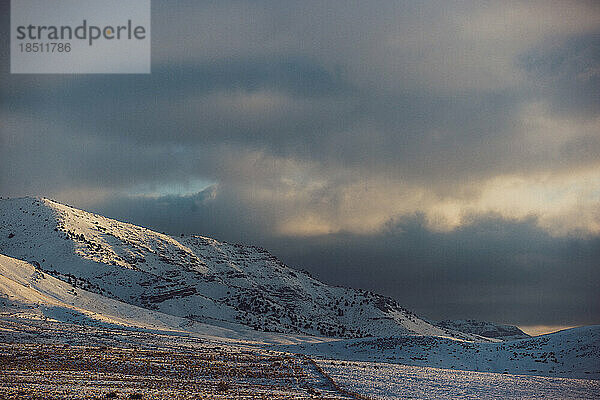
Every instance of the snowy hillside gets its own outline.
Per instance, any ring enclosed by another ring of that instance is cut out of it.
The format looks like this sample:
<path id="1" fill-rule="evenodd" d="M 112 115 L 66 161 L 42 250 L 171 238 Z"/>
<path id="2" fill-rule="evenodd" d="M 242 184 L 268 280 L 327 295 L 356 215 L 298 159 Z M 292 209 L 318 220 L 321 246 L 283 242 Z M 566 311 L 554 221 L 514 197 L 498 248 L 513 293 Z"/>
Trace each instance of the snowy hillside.
<path id="1" fill-rule="evenodd" d="M 467 333 L 471 333 L 477 335 L 489 338 L 500 339 L 505 341 L 510 340 L 522 339 L 531 337 L 515 326 L 499 324 L 489 322 L 473 320 L 447 320 L 436 322 L 435 325 L 447 329 L 455 330 Z"/>
<path id="2" fill-rule="evenodd" d="M 305 334 L 339 337 L 387 336 L 410 333 L 472 339 L 477 337 L 432 325 L 401 307 L 392 299 L 365 291 L 328 286 L 304 273 L 289 268 L 265 250 L 252 246 L 230 244 L 199 236 L 173 237 L 63 205 L 48 199 L 21 198 L 0 200 L 0 254 L 27 261 L 40 270 L 75 287 L 146 309 L 213 325 L 228 326 L 232 323 L 240 323 L 260 331 Z"/>
<path id="3" fill-rule="evenodd" d="M 105 329 L 121 329 L 132 331 L 199 337 L 220 342 L 229 342 L 267 345 L 272 344 L 289 344 L 302 342 L 328 341 L 333 339 L 299 335 L 258 332 L 244 325 L 232 323 L 225 326 L 216 326 L 139 307 L 92 293 L 55 278 L 29 263 L 0 255 L 0 320 L 8 321 L 19 326 L 37 325 L 38 323 L 51 324 L 69 324 L 85 327 Z"/>
<path id="4" fill-rule="evenodd" d="M 72 286 L 40 271 L 30 264 L 0 254 L 0 303 L 4 317 L 9 316 L 30 319 L 54 320 L 58 321 L 103 326 L 135 326 L 139 328 L 172 330 L 183 319 L 154 312 L 119 302 Z"/>
<path id="5" fill-rule="evenodd" d="M 368 362 L 383 362 L 415 366 L 487 372 L 593 379 L 600 379 L 600 326 L 588 326 L 526 339 L 494 343 L 458 341 L 440 337 L 409 336 L 351 339 L 326 343 L 300 344 L 285 347 L 286 351 L 298 352 L 319 357 Z"/>

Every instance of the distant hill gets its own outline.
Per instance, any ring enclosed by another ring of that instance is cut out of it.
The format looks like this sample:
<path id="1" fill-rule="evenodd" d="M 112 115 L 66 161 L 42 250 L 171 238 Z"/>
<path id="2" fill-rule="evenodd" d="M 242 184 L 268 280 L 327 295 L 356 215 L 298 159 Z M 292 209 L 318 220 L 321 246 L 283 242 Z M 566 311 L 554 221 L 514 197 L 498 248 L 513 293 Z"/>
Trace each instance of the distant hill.
<path id="1" fill-rule="evenodd" d="M 437 322 L 434 324 L 445 329 L 456 330 L 489 338 L 505 340 L 511 340 L 529 338 L 530 336 L 515 326 L 509 325 L 498 324 L 491 322 L 472 320 L 446 320 Z"/>

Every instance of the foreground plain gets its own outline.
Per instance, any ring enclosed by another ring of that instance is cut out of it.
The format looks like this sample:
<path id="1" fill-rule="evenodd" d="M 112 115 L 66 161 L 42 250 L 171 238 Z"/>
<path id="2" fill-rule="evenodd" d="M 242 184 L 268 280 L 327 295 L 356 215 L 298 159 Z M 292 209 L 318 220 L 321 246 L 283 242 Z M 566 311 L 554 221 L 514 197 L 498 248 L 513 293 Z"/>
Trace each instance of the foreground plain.
<path id="1" fill-rule="evenodd" d="M 133 399 L 437 399 L 592 399 L 600 397 L 600 381 L 594 380 L 487 373 L 374 362 L 319 359 L 313 360 L 300 354 L 272 351 L 273 346 L 247 342 L 223 341 L 182 332 L 152 331 L 99 326 L 85 326 L 55 321 L 29 319 L 3 314 L 0 320 L 0 399 L 99 399 L 110 398 Z"/>

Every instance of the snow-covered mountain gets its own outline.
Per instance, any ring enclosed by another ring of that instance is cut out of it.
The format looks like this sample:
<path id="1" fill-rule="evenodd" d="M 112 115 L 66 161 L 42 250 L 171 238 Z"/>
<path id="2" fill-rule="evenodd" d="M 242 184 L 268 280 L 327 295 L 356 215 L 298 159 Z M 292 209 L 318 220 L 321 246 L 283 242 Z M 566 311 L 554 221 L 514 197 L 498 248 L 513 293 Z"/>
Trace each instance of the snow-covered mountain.
<path id="1" fill-rule="evenodd" d="M 531 337 L 517 327 L 512 325 L 499 324 L 491 322 L 472 320 L 445 320 L 434 323 L 438 326 L 446 329 L 455 330 L 495 339 L 500 339 L 505 341 L 510 340 L 529 338 Z"/>
<path id="2" fill-rule="evenodd" d="M 29 262 L 39 270 L 73 286 L 120 302 L 197 322 L 220 326 L 240 324 L 262 331 L 341 337 L 355 337 L 417 334 L 472 339 L 476 336 L 433 325 L 398 305 L 393 299 L 365 291 L 326 285 L 304 273 L 290 268 L 266 251 L 258 247 L 227 243 L 200 236 L 173 237 L 144 228 L 73 208 L 45 198 L 0 199 L 0 254 Z"/>

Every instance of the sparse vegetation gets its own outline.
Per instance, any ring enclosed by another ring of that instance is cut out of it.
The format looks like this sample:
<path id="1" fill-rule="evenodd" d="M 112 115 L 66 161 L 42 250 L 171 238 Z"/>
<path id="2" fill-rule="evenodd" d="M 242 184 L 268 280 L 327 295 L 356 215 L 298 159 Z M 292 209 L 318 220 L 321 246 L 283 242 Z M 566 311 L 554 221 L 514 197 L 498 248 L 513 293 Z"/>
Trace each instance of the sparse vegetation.
<path id="1" fill-rule="evenodd" d="M 230 390 L 230 385 L 228 382 L 224 381 L 219 381 L 217 385 L 217 390 L 220 392 L 226 392 Z"/>
<path id="2" fill-rule="evenodd" d="M 297 357 L 262 351 L 240 349 L 218 346 L 199 346 L 195 343 L 176 351 L 169 347 L 159 348 L 139 348 L 50 344 L 3 344 L 0 360 L 4 373 L 0 375 L 0 389 L 4 391 L 0 399 L 12 399 L 41 398 L 45 400 L 72 399 L 186 399 L 190 398 L 220 400 L 239 398 L 260 399 L 353 399 L 332 385 L 324 391 L 312 387 L 328 385 L 323 376 L 307 367 L 304 361 Z M 149 390 L 143 394 L 139 392 L 140 386 Z M 156 338 L 146 335 L 150 342 Z"/>

